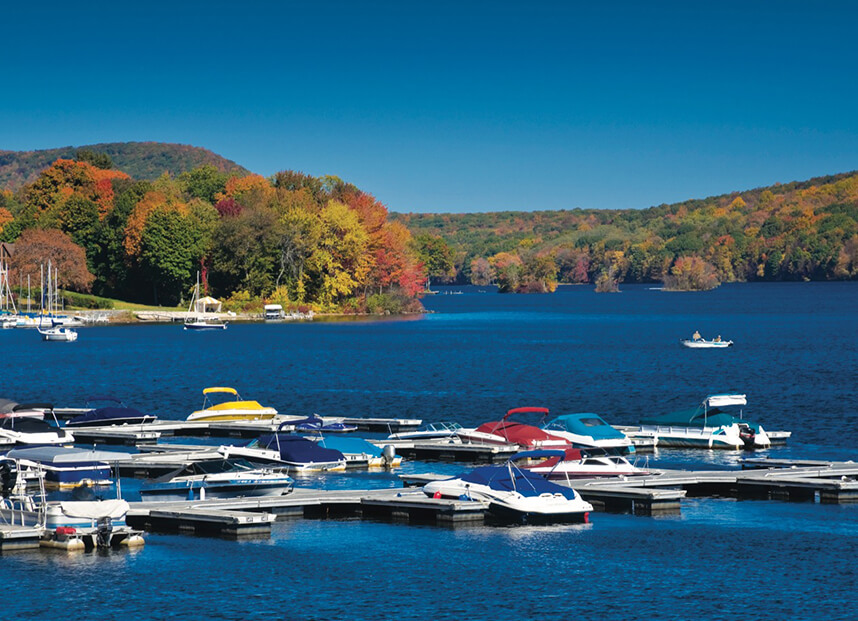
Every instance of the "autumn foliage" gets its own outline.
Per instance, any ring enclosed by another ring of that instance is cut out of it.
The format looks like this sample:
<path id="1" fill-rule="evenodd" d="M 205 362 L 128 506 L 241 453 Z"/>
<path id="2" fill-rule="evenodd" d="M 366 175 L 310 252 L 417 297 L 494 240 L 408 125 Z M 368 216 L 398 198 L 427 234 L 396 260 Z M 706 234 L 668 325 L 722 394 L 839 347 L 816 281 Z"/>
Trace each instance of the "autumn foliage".
<path id="1" fill-rule="evenodd" d="M 94 280 L 94 276 L 87 267 L 86 256 L 83 248 L 73 243 L 69 235 L 54 229 L 28 229 L 23 232 L 15 244 L 15 250 L 11 265 L 13 272 L 12 281 L 23 275 L 40 276 L 41 266 L 49 261 L 59 274 L 58 286 L 81 291 L 89 291 Z"/>

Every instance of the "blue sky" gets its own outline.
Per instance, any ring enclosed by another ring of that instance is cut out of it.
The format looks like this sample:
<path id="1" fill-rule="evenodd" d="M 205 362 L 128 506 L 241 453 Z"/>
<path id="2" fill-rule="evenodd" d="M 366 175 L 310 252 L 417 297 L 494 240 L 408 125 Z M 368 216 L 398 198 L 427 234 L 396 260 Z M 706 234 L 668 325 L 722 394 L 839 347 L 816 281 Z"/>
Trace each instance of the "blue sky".
<path id="1" fill-rule="evenodd" d="M 0 149 L 25 150 L 127 140 L 154 140 L 204 146 L 264 176 L 285 169 L 336 175 L 375 195 L 393 211 L 445 212 L 587 208 L 637 208 L 858 169 L 858 47 L 855 42 L 858 2 L 646 2 L 288 1 L 275 2 L 42 3 L 4 7 L 1 50 Z"/>

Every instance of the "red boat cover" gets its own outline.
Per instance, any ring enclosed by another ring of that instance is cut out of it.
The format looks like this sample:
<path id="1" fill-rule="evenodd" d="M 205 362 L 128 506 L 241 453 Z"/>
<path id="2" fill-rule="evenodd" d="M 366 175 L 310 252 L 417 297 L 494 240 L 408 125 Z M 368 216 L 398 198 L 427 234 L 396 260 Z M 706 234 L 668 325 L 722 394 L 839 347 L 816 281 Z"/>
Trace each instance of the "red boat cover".
<path id="1" fill-rule="evenodd" d="M 504 420 L 485 423 L 477 427 L 476 431 L 486 433 L 494 434 L 503 437 L 507 442 L 524 446 L 532 447 L 539 446 L 536 442 L 541 442 L 547 440 L 556 440 L 561 439 L 535 427 L 514 421 Z"/>

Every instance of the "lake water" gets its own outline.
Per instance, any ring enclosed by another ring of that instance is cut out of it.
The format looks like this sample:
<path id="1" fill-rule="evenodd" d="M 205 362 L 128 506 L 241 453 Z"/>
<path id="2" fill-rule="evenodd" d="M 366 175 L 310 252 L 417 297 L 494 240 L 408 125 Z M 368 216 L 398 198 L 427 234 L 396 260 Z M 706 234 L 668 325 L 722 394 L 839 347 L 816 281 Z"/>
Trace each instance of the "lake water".
<path id="1" fill-rule="evenodd" d="M 549 407 L 554 413 L 594 411 L 616 424 L 634 424 L 642 414 L 692 407 L 712 392 L 747 393 L 746 417 L 770 429 L 793 431 L 790 445 L 761 453 L 777 457 L 855 459 L 858 454 L 858 283 L 729 284 L 707 293 L 671 293 L 627 285 L 621 294 L 594 294 L 591 287 L 563 287 L 552 296 L 506 296 L 465 287 L 462 295 L 434 295 L 424 300 L 431 313 L 418 318 L 327 323 L 233 325 L 222 333 L 185 333 L 180 326 L 125 326 L 82 329 L 77 343 L 41 343 L 34 331 L 14 330 L 2 332 L 2 395 L 20 401 L 50 401 L 62 406 L 83 405 L 88 394 L 117 394 L 130 405 L 166 418 L 184 418 L 202 403 L 202 387 L 223 384 L 284 413 L 417 418 L 479 424 L 523 404 Z M 858 548 L 858 506 L 691 498 L 677 517 L 653 518 L 598 513 L 584 526 L 435 528 L 375 522 L 298 520 L 276 524 L 270 541 L 237 542 L 150 533 L 142 550 L 74 555 L 31 552 L 0 556 L 5 618 L 54 619 L 198 618 L 223 619 L 499 619 L 573 618 L 720 619 L 856 619 L 858 612 L 853 596 Z M 731 467 L 742 454 L 663 450 L 649 459 L 657 465 Z M 336 475 L 300 483 L 317 486 L 397 487 L 395 474 Z M 728 350 L 688 350 L 677 343 L 698 330 L 708 339 L 718 334 L 737 343 Z M 403 471 L 461 471 L 462 465 L 411 463 Z"/>

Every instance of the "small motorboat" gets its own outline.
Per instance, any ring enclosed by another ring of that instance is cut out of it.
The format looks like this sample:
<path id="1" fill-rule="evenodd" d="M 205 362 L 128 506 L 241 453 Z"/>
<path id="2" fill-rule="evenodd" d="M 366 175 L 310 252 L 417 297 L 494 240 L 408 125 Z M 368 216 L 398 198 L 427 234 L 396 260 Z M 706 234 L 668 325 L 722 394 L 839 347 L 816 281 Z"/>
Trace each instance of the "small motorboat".
<path id="1" fill-rule="evenodd" d="M 65 422 L 67 427 L 77 427 L 110 425 L 139 424 L 157 421 L 157 416 L 143 413 L 137 409 L 128 407 L 118 398 L 104 395 L 105 396 L 91 396 L 87 398 L 86 407 L 91 409 L 86 412 Z M 103 402 L 111 404 L 100 407 L 92 408 L 92 404 Z"/>
<path id="2" fill-rule="evenodd" d="M 641 431 L 652 434 L 657 438 L 659 447 L 711 448 L 742 449 L 765 448 L 771 446 L 771 441 L 762 426 L 744 419 L 742 409 L 735 414 L 723 409 L 732 406 L 743 406 L 747 404 L 746 394 L 718 394 L 708 396 L 695 408 L 641 418 Z"/>
<path id="3" fill-rule="evenodd" d="M 567 439 L 572 446 L 583 447 L 600 447 L 606 449 L 618 449 L 624 454 L 634 453 L 635 449 L 631 440 L 624 434 L 610 425 L 598 415 L 593 413 L 576 413 L 558 416 L 540 426 L 543 430 L 557 436 Z"/>
<path id="4" fill-rule="evenodd" d="M 252 421 L 269 420 L 277 415 L 277 410 L 272 407 L 266 407 L 253 400 L 242 400 L 236 389 L 228 387 L 211 387 L 203 389 L 204 399 L 203 408 L 188 415 L 187 421 Z M 215 403 L 210 399 L 210 395 L 225 394 L 234 396 L 235 400 L 229 400 L 219 403 Z"/>
<path id="5" fill-rule="evenodd" d="M 436 422 L 423 425 L 416 430 L 393 433 L 388 436 L 388 439 L 398 440 L 421 439 L 443 439 L 458 438 L 457 433 L 462 429 L 461 425 L 455 422 Z"/>
<path id="6" fill-rule="evenodd" d="M 548 409 L 539 407 L 522 407 L 509 410 L 501 421 L 487 422 L 474 429 L 459 429 L 456 433 L 463 442 L 504 445 L 504 446 L 515 445 L 525 448 L 564 448 L 569 446 L 569 441 L 565 439 L 534 426 L 525 424 L 511 419 L 513 415 L 529 413 L 537 413 L 544 416 L 548 413 Z"/>
<path id="7" fill-rule="evenodd" d="M 272 465 L 296 473 L 342 471 L 346 470 L 346 457 L 339 451 L 323 447 L 312 441 L 300 436 L 286 434 L 278 432 L 263 435 L 244 446 L 220 446 L 218 450 L 226 459 L 244 458 L 253 463 Z"/>
<path id="8" fill-rule="evenodd" d="M 690 348 L 725 348 L 733 346 L 733 340 L 723 341 L 719 335 L 716 339 L 708 340 L 702 338 L 680 339 L 680 343 L 684 346 Z"/>
<path id="9" fill-rule="evenodd" d="M 312 438 L 319 446 L 338 451 L 346 458 L 346 467 L 350 469 L 357 468 L 392 468 L 401 466 L 402 457 L 395 454 L 395 449 L 389 445 L 381 447 L 361 438 L 347 437 L 320 437 Z"/>
<path id="10" fill-rule="evenodd" d="M 346 424 L 340 421 L 325 423 L 322 417 L 314 414 L 307 418 L 291 422 L 294 426 L 295 431 L 308 432 L 320 432 L 343 433 L 348 433 L 356 431 L 359 428 L 355 425 Z"/>
<path id="11" fill-rule="evenodd" d="M 480 467 L 470 472 L 456 477 L 427 483 L 422 490 L 428 497 L 478 500 L 487 503 L 489 512 L 494 518 L 504 521 L 525 523 L 587 522 L 589 513 L 593 508 L 591 504 L 583 500 L 575 490 L 554 483 L 539 475 L 519 468 L 510 462 L 504 465 Z"/>
<path id="12" fill-rule="evenodd" d="M 522 469 L 541 475 L 550 480 L 567 480 L 589 478 L 645 476 L 651 473 L 632 464 L 623 455 L 611 454 L 602 448 L 579 449 L 574 448 L 562 450 L 540 450 L 517 453 L 509 459 Z"/>
<path id="13" fill-rule="evenodd" d="M 246 460 L 240 459 L 223 459 L 188 463 L 183 467 L 160 477 L 144 483 L 140 490 L 143 501 L 175 501 L 200 499 L 278 496 L 291 492 L 294 482 L 292 478 L 275 470 L 258 468 Z"/>

